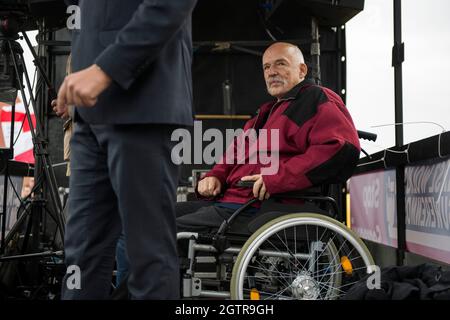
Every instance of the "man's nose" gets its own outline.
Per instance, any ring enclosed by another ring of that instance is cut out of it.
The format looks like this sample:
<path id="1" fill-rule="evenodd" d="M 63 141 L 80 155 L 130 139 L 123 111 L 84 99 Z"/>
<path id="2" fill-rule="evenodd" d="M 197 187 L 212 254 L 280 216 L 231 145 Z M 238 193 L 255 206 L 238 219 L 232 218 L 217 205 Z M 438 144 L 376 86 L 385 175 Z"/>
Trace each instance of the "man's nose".
<path id="1" fill-rule="evenodd" d="M 278 74 L 278 73 L 276 69 L 276 68 L 271 67 L 266 71 L 268 72 L 268 76 L 271 77 L 277 76 Z"/>

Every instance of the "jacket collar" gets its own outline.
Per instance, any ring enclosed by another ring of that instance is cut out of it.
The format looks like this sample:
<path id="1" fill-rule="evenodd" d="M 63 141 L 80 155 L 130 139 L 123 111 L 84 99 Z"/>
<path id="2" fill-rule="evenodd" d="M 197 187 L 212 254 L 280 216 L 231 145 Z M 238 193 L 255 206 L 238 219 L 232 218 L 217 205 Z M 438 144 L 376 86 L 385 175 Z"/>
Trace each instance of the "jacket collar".
<path id="1" fill-rule="evenodd" d="M 285 94 L 281 100 L 290 99 L 295 99 L 303 88 L 307 86 L 316 85 L 315 81 L 309 78 L 302 81 Z"/>
<path id="2" fill-rule="evenodd" d="M 308 78 L 302 81 L 295 86 L 289 91 L 285 94 L 281 100 L 291 100 L 297 98 L 303 88 L 307 87 L 308 86 L 315 85 L 317 84 L 313 80 Z M 262 105 L 256 112 L 257 115 L 261 112 L 265 112 L 269 110 L 276 102 L 277 104 L 277 100 L 273 100 L 269 102 Z"/>

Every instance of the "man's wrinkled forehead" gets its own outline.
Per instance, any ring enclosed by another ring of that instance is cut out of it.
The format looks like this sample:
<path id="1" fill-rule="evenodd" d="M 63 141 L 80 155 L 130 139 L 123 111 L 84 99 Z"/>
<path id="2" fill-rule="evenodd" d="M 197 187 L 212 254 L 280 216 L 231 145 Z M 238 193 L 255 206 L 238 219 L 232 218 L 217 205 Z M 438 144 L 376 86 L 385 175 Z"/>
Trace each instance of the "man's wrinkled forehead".
<path id="1" fill-rule="evenodd" d="M 272 59 L 268 59 L 264 60 L 263 58 L 263 67 L 266 66 L 272 65 L 280 62 L 284 62 L 288 63 L 291 61 L 284 57 L 279 57 L 279 56 Z"/>
<path id="2" fill-rule="evenodd" d="M 296 51 L 294 48 L 286 46 L 273 46 L 266 49 L 266 50 L 263 55 L 263 60 L 262 58 L 263 65 L 266 64 L 271 64 L 279 60 L 281 61 L 283 60 L 287 62 L 292 62 L 296 60 Z"/>

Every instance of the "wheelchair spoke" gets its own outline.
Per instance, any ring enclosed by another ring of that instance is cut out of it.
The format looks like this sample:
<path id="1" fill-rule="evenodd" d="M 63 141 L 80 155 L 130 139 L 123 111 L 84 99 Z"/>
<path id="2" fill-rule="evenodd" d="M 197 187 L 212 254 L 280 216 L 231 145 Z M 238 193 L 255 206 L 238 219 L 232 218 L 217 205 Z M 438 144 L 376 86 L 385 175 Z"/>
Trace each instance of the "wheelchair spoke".
<path id="1" fill-rule="evenodd" d="M 340 249 L 342 248 L 345 243 L 345 240 L 339 249 L 336 253 L 336 254 L 339 258 L 340 255 L 339 254 Z M 353 249 L 349 252 L 351 253 L 346 254 L 346 256 L 350 256 L 354 250 L 354 248 L 351 248 Z M 341 266 L 340 259 L 339 259 L 337 263 L 336 267 L 339 266 L 339 267 Z M 352 259 L 349 259 L 349 261 L 352 261 L 360 257 L 356 257 Z M 336 270 L 338 269 L 340 268 L 336 268 Z M 323 278 L 319 279 L 322 280 L 322 279 Z"/>
<path id="2" fill-rule="evenodd" d="M 292 276 L 292 274 L 286 273 L 284 273 L 280 271 L 269 270 L 266 268 L 259 268 L 255 266 L 250 266 L 247 268 L 252 268 L 254 269 L 268 272 L 273 273 L 273 272 L 279 274 L 280 276 L 278 277 L 288 277 Z M 246 275 L 248 276 L 243 276 L 246 277 L 256 277 L 254 276 L 250 276 Z M 271 276 L 272 278 L 272 275 Z"/>
<path id="3" fill-rule="evenodd" d="M 305 228 L 307 239 L 307 244 L 311 243 L 310 242 L 309 239 L 308 226 L 305 226 Z"/>
<path id="4" fill-rule="evenodd" d="M 317 261 L 320 257 L 320 255 L 319 255 L 312 264 L 312 265 L 316 266 L 315 265 Z M 318 237 L 318 228 L 316 225 L 316 240 Z M 318 244 L 322 243 L 320 242 L 322 241 L 318 241 Z M 323 237 L 324 233 L 322 233 L 322 235 Z M 317 269 L 316 267 L 315 269 Z"/>
<path id="5" fill-rule="evenodd" d="M 345 271 L 337 271 L 339 272 L 335 272 L 329 275 L 341 275 L 346 274 Z M 366 267 L 358 267 L 360 268 L 355 268 L 354 271 L 366 269 Z M 318 280 L 316 281 L 320 281 L 322 280 Z"/>
<path id="6" fill-rule="evenodd" d="M 301 264 L 302 269 L 304 268 L 302 263 L 294 256 L 293 256 L 292 252 L 288 252 L 294 259 L 296 264 L 297 262 L 300 266 Z M 267 241 L 275 250 L 280 251 L 281 251 L 278 247 L 273 244 L 270 240 L 267 240 Z M 296 270 L 294 271 L 298 271 L 299 269 L 296 265 L 288 261 L 289 263 L 293 265 Z"/>
<path id="7" fill-rule="evenodd" d="M 318 285 L 323 289 L 326 291 L 333 290 L 340 291 L 341 294 L 345 294 L 346 293 L 345 291 L 340 289 L 342 287 L 340 286 L 339 288 L 328 284 L 326 283 L 319 283 Z M 331 296 L 332 297 L 338 297 L 341 295 L 339 294 L 335 294 Z M 326 293 L 325 297 L 329 298 L 330 296 L 327 294 Z"/>
<path id="8" fill-rule="evenodd" d="M 306 261 L 305 265 L 308 266 L 308 269 L 311 264 L 315 264 L 315 263 L 317 259 L 316 259 L 311 263 L 310 264 L 310 259 L 313 258 L 313 252 L 310 252 L 310 258 Z M 317 242 L 318 243 L 320 243 L 325 233 L 326 232 L 323 232 L 320 238 Z M 316 225 L 316 240 L 318 237 L 318 228 Z M 309 272 L 311 271 L 309 270 L 308 270 Z M 307 231 L 307 226 L 306 229 Z"/>
<path id="9" fill-rule="evenodd" d="M 336 251 L 336 255 L 338 259 L 340 257 L 339 253 L 345 243 L 345 240 L 341 245 L 339 249 Z M 330 239 L 327 245 L 328 246 L 330 246 L 330 244 L 335 243 L 333 241 L 336 235 L 337 234 L 335 234 L 332 239 Z M 337 263 L 336 267 L 339 266 L 340 266 L 340 258 Z M 322 280 L 321 278 L 319 281 Z"/>
<path id="10" fill-rule="evenodd" d="M 355 280 L 355 281 L 347 283 L 346 284 L 337 286 L 331 285 L 326 282 L 321 282 L 317 284 L 323 288 L 327 288 L 327 290 L 331 289 L 341 291 L 342 293 L 346 293 L 347 292 L 341 289 L 352 285 L 358 282 L 358 281 Z"/>
<path id="11" fill-rule="evenodd" d="M 273 263 L 270 259 L 269 262 L 275 269 L 276 270 L 269 270 L 266 268 L 257 260 L 256 262 L 261 266 L 260 270 L 264 270 L 264 271 L 269 273 L 274 272 L 279 274 L 283 274 L 282 272 L 278 271 L 278 269 Z M 289 286 L 289 281 L 288 283 L 284 276 L 283 278 L 282 278 L 284 281 L 284 284 L 287 286 Z M 289 276 L 291 275 L 286 273 L 285 275 Z"/>
<path id="12" fill-rule="evenodd" d="M 262 300 L 268 300 L 272 297 L 285 297 L 290 299 L 288 300 L 292 300 L 295 298 L 291 297 L 284 296 L 280 295 L 285 292 L 285 291 L 290 288 L 288 287 L 285 288 L 275 293 L 264 299 Z"/>
<path id="13" fill-rule="evenodd" d="M 357 282 L 357 281 L 352 282 L 342 285 L 338 287 L 331 285 L 326 282 L 317 281 L 317 284 L 321 287 L 321 291 L 329 291 L 330 289 L 335 290 L 340 292 L 340 294 L 329 295 L 325 293 L 325 297 L 322 293 L 320 296 L 322 298 L 324 297 L 330 299 L 331 298 L 335 298 L 340 296 L 346 293 L 342 288 L 350 286 Z M 259 293 L 266 294 L 270 294 L 270 296 L 265 299 L 269 299 L 272 297 L 282 297 L 294 299 L 296 298 L 283 296 L 279 294 L 284 292 L 291 287 L 289 285 L 285 285 L 283 289 L 275 293 L 271 293 L 266 291 L 262 291 L 258 290 Z M 245 276 L 245 277 L 268 278 L 268 279 L 273 278 L 284 278 L 285 276 L 289 276 L 289 274 L 284 273 L 276 271 L 281 276 L 275 276 L 271 275 L 265 276 Z M 366 268 L 364 267 L 361 267 L 354 270 L 361 270 Z M 244 289 L 244 291 L 251 291 L 251 289 Z M 250 268 L 261 269 L 253 266 Z M 344 273 L 342 271 L 338 273 Z M 263 270 L 266 271 L 266 269 Z"/>
<path id="14" fill-rule="evenodd" d="M 280 271 L 274 270 L 269 270 L 265 267 L 259 263 L 261 266 L 262 267 L 249 266 L 249 268 L 252 268 L 256 270 L 260 270 L 261 272 L 265 272 L 270 274 L 271 273 L 275 273 L 279 275 L 280 276 L 276 276 L 284 279 L 291 276 L 292 275 L 288 273 L 284 273 Z M 255 277 L 257 276 L 247 275 L 249 276 L 244 276 L 247 277 Z M 288 284 L 287 282 L 284 284 Z M 274 275 L 269 275 L 272 276 Z"/>
<path id="15" fill-rule="evenodd" d="M 288 242 L 286 233 L 286 229 L 283 229 L 284 236 L 286 245 L 289 250 L 288 246 Z M 295 242 L 295 239 L 294 240 Z"/>
<path id="16" fill-rule="evenodd" d="M 295 260 L 296 263 L 299 263 L 298 259 L 295 256 L 290 250 L 287 243 L 286 242 L 285 244 L 279 236 L 277 232 L 276 234 L 277 236 L 284 245 L 285 245 L 288 252 Z M 294 266 L 295 268 L 295 263 Z M 298 269 L 297 267 L 297 269 L 296 272 Z"/>
<path id="17" fill-rule="evenodd" d="M 286 233 L 286 229 L 283 229 L 284 233 L 285 240 L 286 242 L 286 246 L 288 249 L 289 252 L 288 242 Z M 291 264 L 289 264 L 289 268 L 292 274 Z M 294 242 L 295 244 L 296 240 L 294 237 Z M 294 252 L 294 258 L 295 256 L 295 250 Z"/>
<path id="18" fill-rule="evenodd" d="M 366 267 L 358 267 L 360 268 L 355 268 L 354 271 L 366 269 Z M 336 272 L 336 274 L 345 274 L 345 271 L 338 271 L 340 272 Z"/>
<path id="19" fill-rule="evenodd" d="M 335 294 L 331 295 L 326 294 L 326 297 L 329 299 L 339 297 L 345 294 L 347 292 L 343 290 L 342 289 L 342 288 L 350 286 L 358 282 L 359 281 L 355 281 L 342 285 L 338 286 L 330 285 L 329 283 L 325 282 L 318 282 L 318 285 L 322 288 L 320 289 L 328 292 L 329 291 L 339 291 L 339 294 Z"/>
<path id="20" fill-rule="evenodd" d="M 261 299 L 298 299 L 302 300 L 337 299 L 345 294 L 349 288 L 365 276 L 369 267 L 373 264 L 373 260 L 364 243 L 343 225 L 329 218 L 312 213 L 291 214 L 284 219 L 279 219 L 276 223 L 263 226 L 245 243 L 233 269 L 233 277 L 231 283 L 231 297 L 242 298 L 245 291 L 245 299 L 249 298 L 248 292 L 254 289 L 259 291 Z"/>
<path id="21" fill-rule="evenodd" d="M 331 288 L 341 291 L 342 293 L 346 293 L 347 292 L 340 289 L 346 287 L 347 287 L 352 285 L 356 283 L 358 281 L 354 281 L 340 286 L 339 287 L 335 287 L 325 283 L 321 283 L 318 285 Z"/>
<path id="22" fill-rule="evenodd" d="M 295 226 L 293 227 L 294 231 L 294 254 L 297 254 L 297 244 L 296 229 L 297 227 Z"/>

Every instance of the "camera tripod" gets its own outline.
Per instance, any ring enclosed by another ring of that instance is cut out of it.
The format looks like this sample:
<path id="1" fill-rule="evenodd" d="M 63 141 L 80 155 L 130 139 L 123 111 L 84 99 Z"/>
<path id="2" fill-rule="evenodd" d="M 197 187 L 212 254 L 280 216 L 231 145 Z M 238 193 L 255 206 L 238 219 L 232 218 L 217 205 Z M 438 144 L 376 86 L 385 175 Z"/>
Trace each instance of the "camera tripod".
<path id="1" fill-rule="evenodd" d="M 0 218 L 1 226 L 0 259 L 0 286 L 2 278 L 2 265 L 16 261 L 27 261 L 27 263 L 39 263 L 46 259 L 63 258 L 62 242 L 64 238 L 65 221 L 62 204 L 58 194 L 56 178 L 49 154 L 42 124 L 38 116 L 35 98 L 26 67 L 22 48 L 17 41 L 20 37 L 17 32 L 5 32 L 0 32 L 0 46 L 2 50 L 2 54 L 6 56 L 6 66 L 10 65 L 14 85 L 12 90 L 20 91 L 25 110 L 26 118 L 30 126 L 31 136 L 34 148 L 35 161 L 34 174 L 35 184 L 29 195 L 21 201 L 19 217 L 6 236 L 6 207 L 9 172 L 9 164 L 13 157 L 14 122 L 15 96 L 12 102 L 12 113 L 10 145 L 7 152 L 2 153 L 4 165 L 4 192 L 3 207 Z M 20 31 L 28 46 L 34 58 L 34 62 L 47 86 L 51 97 L 55 98 L 56 94 L 25 32 Z M 55 230 L 53 242 L 46 236 L 45 223 L 41 223 L 45 217 L 50 217 L 55 225 Z M 34 127 L 30 110 L 30 103 L 36 118 Z M 24 77 L 29 97 L 28 101 L 23 82 Z M 61 244 L 57 247 L 55 243 L 58 236 Z"/>

